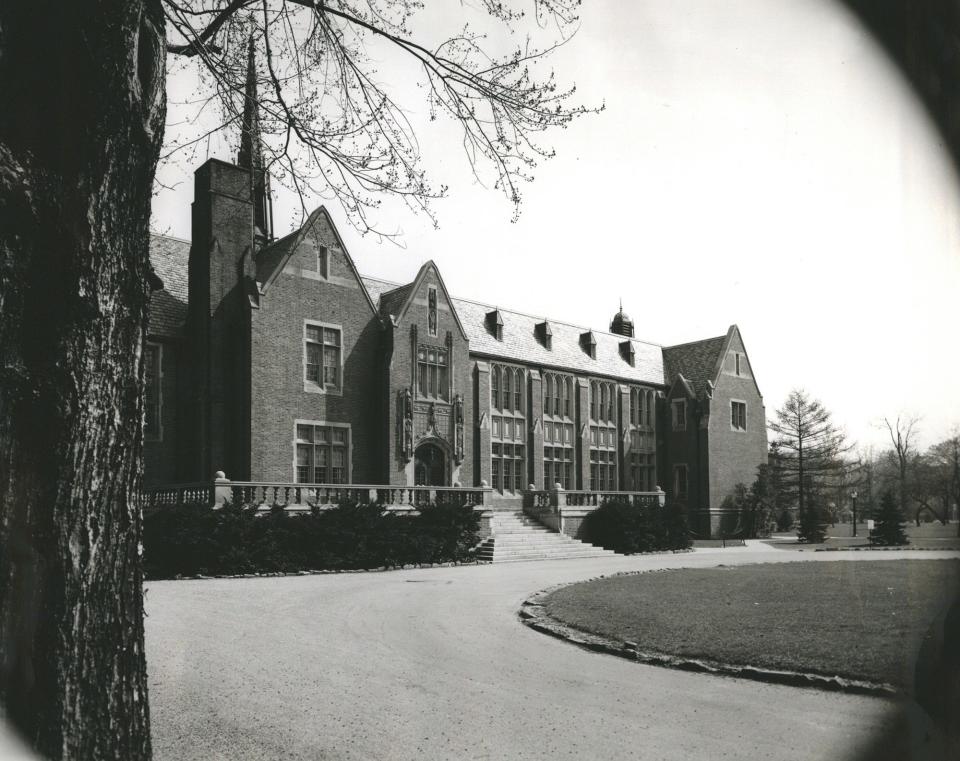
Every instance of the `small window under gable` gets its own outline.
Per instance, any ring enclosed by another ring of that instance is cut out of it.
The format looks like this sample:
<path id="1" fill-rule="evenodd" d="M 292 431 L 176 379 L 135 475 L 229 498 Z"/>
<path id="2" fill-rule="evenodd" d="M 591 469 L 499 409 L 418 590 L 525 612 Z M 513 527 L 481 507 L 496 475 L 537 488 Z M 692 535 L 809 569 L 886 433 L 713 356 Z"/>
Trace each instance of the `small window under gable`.
<path id="1" fill-rule="evenodd" d="M 587 331 L 580 334 L 580 345 L 584 352 L 593 359 L 596 359 L 596 340 L 593 331 Z"/>
<path id="2" fill-rule="evenodd" d="M 321 278 L 328 279 L 329 277 L 329 249 L 325 246 L 318 246 L 317 251 L 317 258 L 316 269 Z"/>
<path id="3" fill-rule="evenodd" d="M 548 321 L 545 320 L 535 325 L 535 334 L 538 341 L 548 350 L 552 350 L 552 330 Z"/>
<path id="4" fill-rule="evenodd" d="M 621 356 L 631 367 L 635 366 L 635 350 L 631 341 L 628 340 L 620 342 L 619 347 Z"/>
<path id="5" fill-rule="evenodd" d="M 671 404 L 672 412 L 672 426 L 673 430 L 680 431 L 686 430 L 686 399 L 674 399 Z"/>
<path id="6" fill-rule="evenodd" d="M 485 320 L 487 329 L 493 337 L 500 341 L 503 341 L 503 327 L 504 323 L 499 309 L 494 309 L 486 314 Z"/>

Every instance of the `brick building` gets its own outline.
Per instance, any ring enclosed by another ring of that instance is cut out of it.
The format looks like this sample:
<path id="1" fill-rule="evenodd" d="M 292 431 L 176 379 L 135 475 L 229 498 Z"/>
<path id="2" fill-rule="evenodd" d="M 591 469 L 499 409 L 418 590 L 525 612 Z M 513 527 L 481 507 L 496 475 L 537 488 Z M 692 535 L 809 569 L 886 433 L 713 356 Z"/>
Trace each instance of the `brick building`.
<path id="1" fill-rule="evenodd" d="M 249 110 L 238 165 L 211 159 L 196 170 L 191 242 L 155 235 L 149 254 L 163 287 L 153 293 L 146 354 L 145 482 L 153 484 L 199 480 L 221 469 L 236 480 L 309 483 L 489 485 L 502 501 L 517 500 L 526 488 L 604 491 L 653 491 L 661 484 L 671 500 L 684 504 L 699 532 L 716 531 L 722 519 L 721 502 L 737 482 L 751 483 L 767 452 L 764 405 L 738 328 L 732 325 L 723 336 L 666 348 L 635 338 L 632 320 L 619 310 L 606 333 L 452 297 L 435 262 L 426 262 L 411 283 L 396 284 L 360 275 L 328 212 L 321 206 L 296 233 L 272 241 L 268 179 L 263 172 L 253 110 Z"/>

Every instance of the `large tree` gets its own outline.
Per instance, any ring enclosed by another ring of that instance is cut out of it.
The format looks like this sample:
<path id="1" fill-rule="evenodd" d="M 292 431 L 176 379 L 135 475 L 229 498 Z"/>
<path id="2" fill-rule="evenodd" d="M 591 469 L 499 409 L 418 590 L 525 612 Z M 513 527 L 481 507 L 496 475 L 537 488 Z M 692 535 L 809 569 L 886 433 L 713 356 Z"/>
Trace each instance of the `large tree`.
<path id="1" fill-rule="evenodd" d="M 815 514 L 820 508 L 812 501 L 836 475 L 846 467 L 842 457 L 850 448 L 842 431 L 833 424 L 831 414 L 819 400 L 813 399 L 802 389 L 794 389 L 788 396 L 783 406 L 775 412 L 775 419 L 769 423 L 780 455 L 778 462 L 781 494 L 797 504 L 802 532 L 817 523 Z"/>
<path id="2" fill-rule="evenodd" d="M 897 473 L 897 497 L 899 508 L 902 514 L 906 517 L 910 489 L 909 482 L 910 470 L 917 456 L 915 441 L 919 419 L 915 415 L 904 418 L 898 416 L 893 424 L 888 418 L 884 418 L 884 423 L 889 435 L 892 446 L 891 454 L 895 461 Z"/>
<path id="3" fill-rule="evenodd" d="M 5 715 L 43 755 L 53 758 L 145 760 L 151 756 L 144 650 L 138 502 L 142 429 L 142 348 L 152 276 L 147 254 L 151 193 L 164 136 L 168 54 L 200 65 L 224 118 L 217 126 L 237 129 L 243 94 L 245 41 L 253 37 L 261 63 L 263 131 L 268 135 L 265 161 L 295 189 L 331 189 L 361 229 L 381 193 L 394 193 L 420 209 L 441 192 L 422 171 L 417 137 L 401 110 L 378 83 L 375 64 L 385 45 L 418 66 L 432 112 L 445 112 L 461 125 L 470 162 L 489 166 L 509 200 L 519 203 L 518 185 L 548 151 L 534 142 L 539 131 L 566 123 L 583 109 L 570 107 L 550 74 L 534 77 L 535 65 L 545 50 L 522 42 L 500 57 L 486 49 L 488 38 L 465 31 L 439 40 L 417 38 L 412 30 L 423 4 L 412 0 L 33 0 L 0 2 L 0 468 L 0 697 Z M 532 4 L 536 30 L 562 43 L 574 29 L 577 0 L 538 0 Z M 481 0 L 473 11 L 512 33 L 524 17 L 499 0 Z"/>
<path id="4" fill-rule="evenodd" d="M 950 518 L 951 507 L 960 508 L 960 436 L 956 432 L 930 447 L 920 463 L 921 487 L 918 502 L 924 507 L 930 508 L 930 503 L 936 501 L 940 510 L 930 509 L 944 524 Z M 958 536 L 960 536 L 960 521 L 958 521 Z"/>

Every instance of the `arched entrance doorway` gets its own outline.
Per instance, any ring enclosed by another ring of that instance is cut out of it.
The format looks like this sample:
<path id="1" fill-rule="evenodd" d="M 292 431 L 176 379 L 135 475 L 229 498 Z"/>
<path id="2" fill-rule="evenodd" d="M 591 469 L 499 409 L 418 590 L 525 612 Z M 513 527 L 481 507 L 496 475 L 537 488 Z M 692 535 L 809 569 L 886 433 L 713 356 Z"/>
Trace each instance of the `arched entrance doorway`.
<path id="1" fill-rule="evenodd" d="M 415 485 L 432 486 L 447 486 L 447 476 L 446 457 L 444 451 L 434 443 L 424 443 L 416 447 L 414 461 Z"/>

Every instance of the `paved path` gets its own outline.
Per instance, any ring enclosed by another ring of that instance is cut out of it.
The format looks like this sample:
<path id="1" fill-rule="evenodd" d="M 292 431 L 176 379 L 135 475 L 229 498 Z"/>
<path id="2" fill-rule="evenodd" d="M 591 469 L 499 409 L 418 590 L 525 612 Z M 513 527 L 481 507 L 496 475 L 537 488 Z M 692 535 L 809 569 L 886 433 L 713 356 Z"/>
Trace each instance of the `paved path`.
<path id="1" fill-rule="evenodd" d="M 147 647 L 155 754 L 159 761 L 266 759 L 630 759 L 842 759 L 862 754 L 901 709 L 889 700 L 773 685 L 646 666 L 583 650 L 520 625 L 516 612 L 528 593 L 553 584 L 635 569 L 761 562 L 819 561 L 954 557 L 957 553 L 791 553 L 752 546 L 672 555 L 537 562 L 362 574 L 149 583 L 147 598 Z"/>

